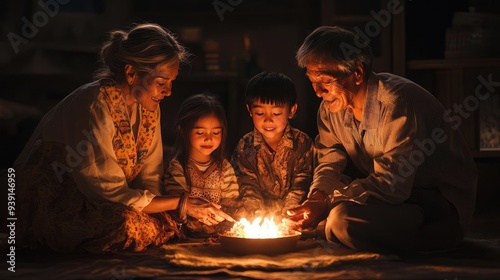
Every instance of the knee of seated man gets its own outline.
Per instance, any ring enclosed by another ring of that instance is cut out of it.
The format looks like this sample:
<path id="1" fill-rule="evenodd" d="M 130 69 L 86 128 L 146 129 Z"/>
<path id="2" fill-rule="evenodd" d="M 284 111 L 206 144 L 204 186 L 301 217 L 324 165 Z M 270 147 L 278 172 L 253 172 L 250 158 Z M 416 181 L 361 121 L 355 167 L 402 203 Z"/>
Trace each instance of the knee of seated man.
<path id="1" fill-rule="evenodd" d="M 335 236 L 341 240 L 347 237 L 351 237 L 358 232 L 355 225 L 357 220 L 354 214 L 353 208 L 361 207 L 357 204 L 352 202 L 342 202 L 337 205 L 331 210 L 329 215 L 325 226 L 327 230 L 331 231 Z"/>

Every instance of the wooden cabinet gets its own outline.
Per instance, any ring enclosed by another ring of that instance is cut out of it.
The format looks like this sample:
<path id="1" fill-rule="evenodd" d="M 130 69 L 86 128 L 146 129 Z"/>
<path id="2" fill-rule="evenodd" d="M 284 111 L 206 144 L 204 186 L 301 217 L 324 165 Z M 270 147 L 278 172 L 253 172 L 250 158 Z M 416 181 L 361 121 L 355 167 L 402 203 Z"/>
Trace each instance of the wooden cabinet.
<path id="1" fill-rule="evenodd" d="M 497 50 L 500 46 L 499 36 L 491 37 L 487 36 L 500 22 L 500 4 L 494 1 L 446 2 L 435 3 L 431 10 L 429 5 L 432 1 L 405 1 L 405 39 L 406 43 L 405 70 L 405 76 L 416 82 L 428 90 L 439 99 L 447 111 L 444 117 L 451 117 L 455 125 L 463 134 L 475 158 L 495 157 L 500 159 L 500 110 L 500 105 L 498 99 L 500 88 L 496 81 L 500 81 L 500 56 Z M 485 127 L 485 113 L 494 111 L 498 112 L 497 117 L 498 149 L 485 149 L 485 137 L 489 137 Z"/>
<path id="2" fill-rule="evenodd" d="M 441 102 L 447 111 L 446 117 L 453 119 L 452 124 L 462 132 L 475 158 L 490 157 L 500 157 L 500 145 L 495 149 L 486 149 L 481 144 L 482 139 L 484 140 L 484 123 L 485 119 L 484 112 L 487 108 L 493 108 L 500 114 L 500 106 L 498 99 L 500 92 L 500 58 L 463 59 L 412 60 L 408 61 L 407 77 L 418 83 L 435 95 Z M 480 132 L 483 127 L 483 136 Z"/>

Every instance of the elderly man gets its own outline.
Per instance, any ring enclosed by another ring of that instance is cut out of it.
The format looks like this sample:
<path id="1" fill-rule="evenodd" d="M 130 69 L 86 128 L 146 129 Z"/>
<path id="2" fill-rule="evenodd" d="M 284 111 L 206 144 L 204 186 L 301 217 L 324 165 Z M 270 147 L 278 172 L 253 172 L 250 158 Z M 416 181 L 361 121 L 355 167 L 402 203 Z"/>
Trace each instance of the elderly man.
<path id="1" fill-rule="evenodd" d="M 455 248 L 463 239 L 464 232 L 472 216 L 475 204 L 477 173 L 471 154 L 461 134 L 450 118 L 446 118 L 445 109 L 434 96 L 424 89 L 411 81 L 393 74 L 372 72 L 372 55 L 370 47 L 349 31 L 338 27 L 322 26 L 313 31 L 305 40 L 297 53 L 298 66 L 306 68 L 306 73 L 318 97 L 323 99 L 317 114 L 318 135 L 316 139 L 317 157 L 313 181 L 308 198 L 301 206 L 288 211 L 289 220 L 302 230 L 313 229 L 326 217 L 325 232 L 328 241 L 340 242 L 353 249 L 396 252 L 449 250 Z M 346 168 L 349 164 L 355 167 L 357 176 L 348 173 Z"/>

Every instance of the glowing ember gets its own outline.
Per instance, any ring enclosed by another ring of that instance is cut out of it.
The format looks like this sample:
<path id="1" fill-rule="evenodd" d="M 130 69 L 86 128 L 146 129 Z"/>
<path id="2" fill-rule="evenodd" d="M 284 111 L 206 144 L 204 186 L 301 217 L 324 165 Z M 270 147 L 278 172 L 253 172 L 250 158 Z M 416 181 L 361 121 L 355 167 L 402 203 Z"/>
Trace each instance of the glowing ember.
<path id="1" fill-rule="evenodd" d="M 274 222 L 274 218 L 267 218 L 258 217 L 254 221 L 250 223 L 247 219 L 243 218 L 238 222 L 235 223 L 229 232 L 229 235 L 236 237 L 249 238 L 257 238 L 261 239 L 268 238 L 277 238 L 286 236 L 290 235 L 290 230 L 282 223 L 278 225 Z"/>

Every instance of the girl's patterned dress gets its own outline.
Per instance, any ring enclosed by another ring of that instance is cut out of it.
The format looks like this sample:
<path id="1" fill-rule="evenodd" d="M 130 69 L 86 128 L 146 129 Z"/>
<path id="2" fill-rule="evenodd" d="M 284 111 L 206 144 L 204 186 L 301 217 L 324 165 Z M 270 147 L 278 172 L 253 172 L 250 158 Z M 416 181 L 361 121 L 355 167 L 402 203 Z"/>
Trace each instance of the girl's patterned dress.
<path id="1" fill-rule="evenodd" d="M 232 165 L 225 159 L 220 168 L 214 161 L 208 166 L 199 166 L 194 162 L 190 160 L 184 169 L 176 157 L 170 163 L 165 172 L 164 182 L 167 194 L 171 193 L 188 192 L 191 198 L 199 198 L 221 205 L 221 209 L 230 215 L 234 213 L 241 205 L 241 202 L 237 199 L 239 195 L 237 180 Z M 186 227 L 191 236 L 216 234 L 224 229 L 224 225 L 220 225 L 220 230 L 216 227 L 207 226 L 199 221 L 189 218 Z"/>

